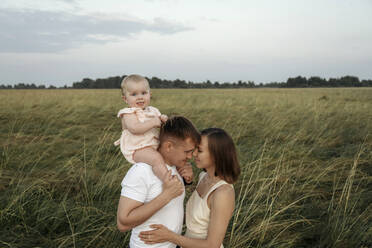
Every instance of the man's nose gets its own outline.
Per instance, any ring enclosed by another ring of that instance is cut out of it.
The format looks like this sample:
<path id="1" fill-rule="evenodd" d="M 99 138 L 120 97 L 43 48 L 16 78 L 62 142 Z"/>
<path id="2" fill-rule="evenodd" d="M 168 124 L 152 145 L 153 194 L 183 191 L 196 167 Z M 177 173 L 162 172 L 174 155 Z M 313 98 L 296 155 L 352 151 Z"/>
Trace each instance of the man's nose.
<path id="1" fill-rule="evenodd" d="M 192 159 L 193 155 L 193 153 L 191 153 L 193 152 L 187 153 L 187 157 L 186 155 L 187 159 Z"/>

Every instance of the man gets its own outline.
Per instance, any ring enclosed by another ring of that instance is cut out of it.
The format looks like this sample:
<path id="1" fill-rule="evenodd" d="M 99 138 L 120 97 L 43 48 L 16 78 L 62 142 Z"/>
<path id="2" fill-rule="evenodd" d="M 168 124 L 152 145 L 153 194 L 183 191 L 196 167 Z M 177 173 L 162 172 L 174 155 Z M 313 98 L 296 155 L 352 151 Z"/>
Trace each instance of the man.
<path id="1" fill-rule="evenodd" d="M 191 157 L 196 146 L 200 141 L 200 134 L 189 120 L 180 116 L 176 116 L 169 119 L 162 127 L 160 131 L 159 140 L 160 144 L 158 150 L 163 157 L 168 167 L 169 171 L 164 184 L 155 176 L 150 165 L 143 163 L 134 164 L 127 173 L 122 182 L 122 189 L 117 212 L 117 221 L 118 229 L 123 232 L 133 229 L 130 240 L 129 248 L 149 247 L 175 248 L 174 244 L 167 242 L 149 246 L 143 243 L 138 236 L 141 231 L 150 230 L 149 225 L 161 223 L 174 232 L 181 233 L 184 213 L 183 204 L 185 194 L 182 179 L 180 175 L 192 177 L 192 167 L 186 163 Z"/>

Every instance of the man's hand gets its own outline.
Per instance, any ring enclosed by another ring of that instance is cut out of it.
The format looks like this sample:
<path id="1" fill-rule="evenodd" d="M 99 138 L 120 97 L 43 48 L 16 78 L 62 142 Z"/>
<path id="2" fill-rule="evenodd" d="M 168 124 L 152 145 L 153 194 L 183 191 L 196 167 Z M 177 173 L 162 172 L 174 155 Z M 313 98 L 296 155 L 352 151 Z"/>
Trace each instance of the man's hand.
<path id="1" fill-rule="evenodd" d="M 165 178 L 163 184 L 163 190 L 162 194 L 163 194 L 169 197 L 170 200 L 182 194 L 184 190 L 184 187 L 182 183 L 177 176 L 173 175 L 171 175 L 171 171 L 169 169 L 167 173 L 165 176 Z"/>

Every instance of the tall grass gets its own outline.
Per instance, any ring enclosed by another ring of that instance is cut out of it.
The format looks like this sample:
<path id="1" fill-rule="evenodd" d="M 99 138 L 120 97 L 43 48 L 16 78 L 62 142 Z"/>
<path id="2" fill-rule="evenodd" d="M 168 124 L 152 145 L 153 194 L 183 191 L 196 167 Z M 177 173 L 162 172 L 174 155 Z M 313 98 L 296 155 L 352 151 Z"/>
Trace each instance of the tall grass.
<path id="1" fill-rule="evenodd" d="M 246 89 L 242 90 L 154 90 L 152 104 L 166 114 L 182 114 L 191 119 L 198 128 L 219 127 L 226 129 L 232 136 L 238 148 L 242 171 L 241 179 L 236 185 L 236 209 L 228 229 L 224 243 L 228 247 L 372 247 L 372 179 L 372 91 L 368 89 Z M 1 90 L 0 98 L 0 247 L 126 247 L 130 233 L 120 233 L 116 228 L 116 212 L 120 191 L 120 182 L 130 166 L 111 143 L 120 136 L 120 124 L 116 117 L 117 111 L 124 106 L 116 90 Z M 189 195 L 194 186 L 187 189 Z"/>

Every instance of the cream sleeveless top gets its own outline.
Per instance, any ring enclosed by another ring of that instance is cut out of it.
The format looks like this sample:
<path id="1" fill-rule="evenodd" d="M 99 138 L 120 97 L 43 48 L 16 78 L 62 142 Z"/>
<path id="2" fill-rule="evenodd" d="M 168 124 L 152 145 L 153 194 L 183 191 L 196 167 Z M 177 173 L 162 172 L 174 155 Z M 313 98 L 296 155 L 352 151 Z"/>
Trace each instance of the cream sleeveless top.
<path id="1" fill-rule="evenodd" d="M 222 185 L 229 184 L 225 181 L 220 179 L 216 184 L 212 186 L 202 199 L 196 189 L 194 191 L 188 201 L 186 207 L 186 224 L 187 228 L 185 236 L 192 238 L 202 239 L 206 239 L 207 237 L 210 218 L 210 210 L 207 203 L 208 196 L 216 189 Z M 198 185 L 207 173 L 202 171 L 199 176 L 199 180 Z M 223 248 L 223 245 L 221 244 L 220 248 Z M 232 187 L 234 185 L 230 184 Z"/>

